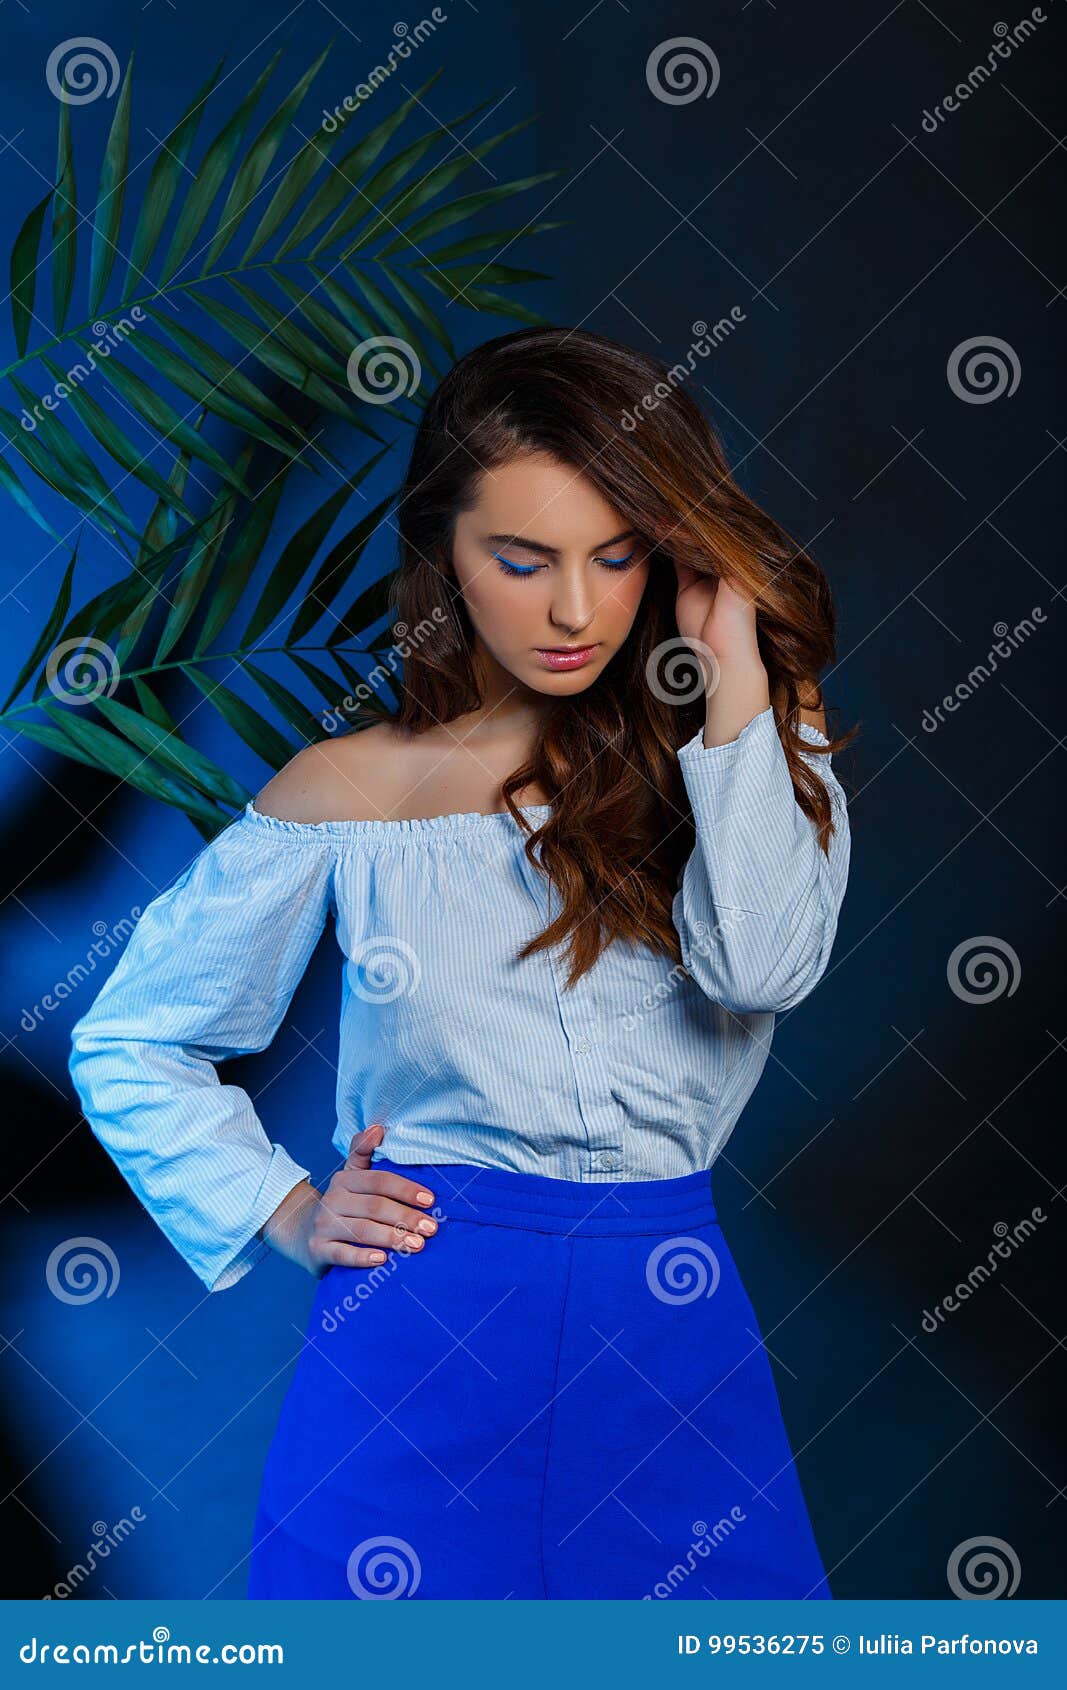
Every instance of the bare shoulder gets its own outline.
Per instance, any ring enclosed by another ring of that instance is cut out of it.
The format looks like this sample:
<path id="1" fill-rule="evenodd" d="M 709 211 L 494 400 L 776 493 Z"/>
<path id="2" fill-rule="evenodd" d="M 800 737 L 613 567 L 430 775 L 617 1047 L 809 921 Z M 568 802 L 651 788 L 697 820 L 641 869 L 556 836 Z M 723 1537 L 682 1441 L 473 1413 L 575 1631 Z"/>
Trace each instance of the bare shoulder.
<path id="1" fill-rule="evenodd" d="M 399 752 L 398 737 L 390 724 L 384 723 L 339 738 L 318 742 L 302 749 L 255 794 L 254 810 L 289 821 L 308 822 L 342 819 L 375 819 L 385 814 L 389 792 L 386 770 L 395 769 Z"/>

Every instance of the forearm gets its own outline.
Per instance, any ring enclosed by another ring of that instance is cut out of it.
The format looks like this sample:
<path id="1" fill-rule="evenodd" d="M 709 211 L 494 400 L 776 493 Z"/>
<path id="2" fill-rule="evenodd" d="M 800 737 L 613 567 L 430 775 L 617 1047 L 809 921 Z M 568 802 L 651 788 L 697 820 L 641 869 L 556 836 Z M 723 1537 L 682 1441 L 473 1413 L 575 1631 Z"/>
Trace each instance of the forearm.
<path id="1" fill-rule="evenodd" d="M 731 739 L 710 747 L 697 735 L 678 753 L 696 824 L 697 842 L 684 871 L 672 914 L 683 941 L 683 961 L 708 997 L 737 1013 L 778 1012 L 794 1006 L 817 984 L 827 965 L 848 873 L 849 835 L 844 795 L 829 766 L 821 762 L 819 772 L 829 791 L 835 828 L 828 854 L 820 847 L 813 824 L 798 805 L 769 703 Z"/>
<path id="2" fill-rule="evenodd" d="M 768 674 L 762 663 L 743 657 L 721 666 L 717 684 L 707 696 L 703 745 L 708 749 L 730 743 L 753 718 L 767 709 L 771 703 Z"/>

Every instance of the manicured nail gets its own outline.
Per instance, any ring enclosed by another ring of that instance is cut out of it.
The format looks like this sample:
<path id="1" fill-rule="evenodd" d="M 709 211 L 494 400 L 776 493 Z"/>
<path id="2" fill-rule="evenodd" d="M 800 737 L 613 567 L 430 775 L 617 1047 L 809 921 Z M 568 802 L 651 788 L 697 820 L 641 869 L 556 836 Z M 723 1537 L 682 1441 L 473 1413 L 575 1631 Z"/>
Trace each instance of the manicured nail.
<path id="1" fill-rule="evenodd" d="M 416 1201 L 425 1204 L 432 1203 L 433 1199 L 432 1194 L 425 1191 L 419 1191 L 416 1195 Z"/>
<path id="2" fill-rule="evenodd" d="M 384 1262 L 385 1256 L 383 1252 L 373 1252 L 371 1256 L 371 1260 L 376 1263 Z"/>
<path id="3" fill-rule="evenodd" d="M 422 1217 L 418 1223 L 418 1228 L 421 1233 L 428 1235 L 432 1235 L 436 1230 L 436 1222 L 427 1217 Z"/>

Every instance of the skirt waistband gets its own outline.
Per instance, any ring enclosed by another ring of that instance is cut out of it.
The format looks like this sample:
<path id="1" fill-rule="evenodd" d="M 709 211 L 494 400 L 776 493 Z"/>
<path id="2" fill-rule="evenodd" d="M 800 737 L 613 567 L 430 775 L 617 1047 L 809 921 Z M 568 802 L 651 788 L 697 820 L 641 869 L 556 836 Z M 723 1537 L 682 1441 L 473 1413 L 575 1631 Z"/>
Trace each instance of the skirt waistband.
<path id="1" fill-rule="evenodd" d="M 467 1163 L 401 1163 L 378 1155 L 371 1166 L 424 1183 L 434 1196 L 434 1211 L 446 1218 L 545 1231 L 583 1235 L 662 1234 L 717 1222 L 709 1169 L 665 1179 L 611 1182 L 585 1182 Z"/>

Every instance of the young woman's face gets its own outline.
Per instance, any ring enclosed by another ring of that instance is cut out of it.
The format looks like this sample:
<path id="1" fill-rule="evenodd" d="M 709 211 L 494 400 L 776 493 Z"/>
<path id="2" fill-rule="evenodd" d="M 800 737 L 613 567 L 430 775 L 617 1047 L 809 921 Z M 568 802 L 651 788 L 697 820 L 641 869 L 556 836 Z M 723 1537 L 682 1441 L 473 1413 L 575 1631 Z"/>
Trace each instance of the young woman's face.
<path id="1" fill-rule="evenodd" d="M 626 640 L 638 610 L 649 571 L 649 549 L 585 477 L 548 455 L 527 453 L 482 476 L 477 505 L 457 518 L 453 549 L 453 566 L 475 630 L 490 655 L 522 684 L 547 695 L 572 695 L 588 687 Z"/>

